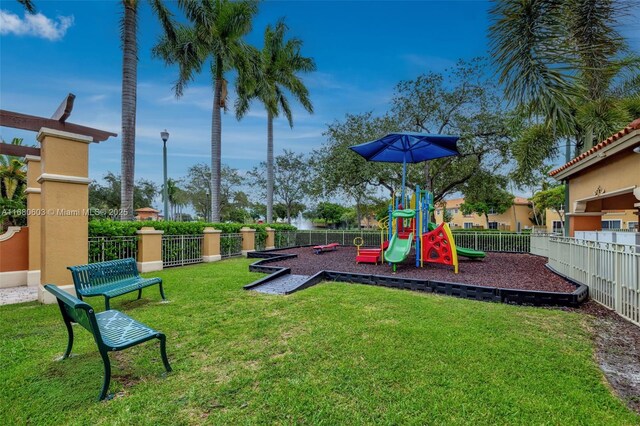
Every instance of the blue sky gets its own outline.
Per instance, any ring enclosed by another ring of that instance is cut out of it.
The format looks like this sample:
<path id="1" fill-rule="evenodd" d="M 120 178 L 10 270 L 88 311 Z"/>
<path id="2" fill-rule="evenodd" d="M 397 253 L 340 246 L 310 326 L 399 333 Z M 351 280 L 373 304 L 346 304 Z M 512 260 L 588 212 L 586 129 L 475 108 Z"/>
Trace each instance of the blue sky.
<path id="1" fill-rule="evenodd" d="M 285 16 L 291 34 L 304 40 L 303 53 L 316 59 L 317 72 L 305 76 L 316 112 L 310 116 L 296 104 L 294 111 L 294 128 L 290 129 L 284 118 L 274 123 L 276 154 L 285 149 L 306 153 L 322 145 L 327 123 L 342 119 L 346 113 L 362 113 L 370 110 L 382 114 L 387 110 L 394 85 L 401 80 L 414 78 L 423 72 L 444 70 L 460 58 L 466 59 L 487 54 L 488 2 L 484 1 L 263 1 L 248 42 L 260 48 L 264 27 Z M 122 7 L 119 1 L 53 1 L 35 0 L 40 15 L 28 18 L 15 0 L 1 0 L 2 18 L 0 29 L 0 108 L 36 115 L 50 116 L 68 92 L 76 94 L 74 110 L 69 121 L 120 133 L 121 52 L 118 26 Z M 146 2 L 141 0 L 139 27 L 139 45 L 136 177 L 143 177 L 160 183 L 162 179 L 162 144 L 159 134 L 165 128 L 170 131 L 168 175 L 177 178 L 184 176 L 191 164 L 209 161 L 212 97 L 211 78 L 206 73 L 199 76 L 178 100 L 171 91 L 177 70 L 152 57 L 150 52 L 160 32 L 160 27 Z M 266 157 L 266 112 L 256 103 L 240 123 L 231 110 L 223 118 L 223 162 L 241 170 L 248 170 Z M 90 178 L 99 179 L 108 171 L 119 173 L 120 167 L 120 137 L 90 147 Z M 633 46 L 640 46 L 640 28 L 630 18 L 624 32 Z M 35 143 L 34 134 L 0 127 L 1 138 L 24 137 L 27 143 Z"/>

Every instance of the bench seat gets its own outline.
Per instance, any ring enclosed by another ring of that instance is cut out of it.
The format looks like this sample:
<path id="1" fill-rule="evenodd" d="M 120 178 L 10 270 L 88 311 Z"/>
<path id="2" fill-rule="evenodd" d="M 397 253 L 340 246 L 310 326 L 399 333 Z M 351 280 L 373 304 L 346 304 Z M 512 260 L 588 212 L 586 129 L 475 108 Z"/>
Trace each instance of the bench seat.
<path id="1" fill-rule="evenodd" d="M 161 283 L 162 279 L 155 277 L 151 278 L 129 279 L 127 280 L 117 281 L 113 283 L 91 288 L 81 290 L 80 293 L 85 297 L 98 296 L 105 295 L 110 297 L 110 298 L 136 291 L 149 286 Z"/>
<path id="2" fill-rule="evenodd" d="M 121 350 L 158 337 L 159 332 L 135 320 L 122 312 L 115 310 L 110 310 L 95 314 L 99 330 L 103 341 L 106 346 L 110 347 L 112 351 Z"/>
<path id="3" fill-rule="evenodd" d="M 76 293 L 81 301 L 83 297 L 100 296 L 105 296 L 105 310 L 110 310 L 110 299 L 114 297 L 137 291 L 139 300 L 141 297 L 143 288 L 153 285 L 158 284 L 162 299 L 165 300 L 162 279 L 157 277 L 151 278 L 144 278 L 139 275 L 136 262 L 133 258 L 124 259 L 67 267 L 71 271 Z"/>
<path id="4" fill-rule="evenodd" d="M 92 306 L 51 284 L 46 284 L 45 289 L 56 297 L 68 335 L 67 348 L 62 358 L 63 360 L 68 358 L 72 350 L 74 339 L 74 334 L 72 323 L 76 323 L 83 327 L 93 335 L 104 364 L 104 376 L 102 389 L 99 396 L 99 400 L 106 399 L 111 376 L 111 367 L 108 352 L 122 350 L 153 339 L 158 339 L 160 343 L 160 354 L 167 373 L 172 371 L 166 353 L 166 335 L 151 328 L 116 310 L 108 310 L 97 314 Z"/>

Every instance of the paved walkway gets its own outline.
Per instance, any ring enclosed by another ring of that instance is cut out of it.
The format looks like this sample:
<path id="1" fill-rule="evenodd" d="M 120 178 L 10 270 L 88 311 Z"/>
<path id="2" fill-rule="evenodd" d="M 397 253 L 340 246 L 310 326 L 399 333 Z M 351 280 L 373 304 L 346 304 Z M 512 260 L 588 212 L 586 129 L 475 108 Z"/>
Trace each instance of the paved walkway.
<path id="1" fill-rule="evenodd" d="M 295 275 L 284 275 L 252 289 L 252 290 L 263 293 L 284 295 L 294 291 L 307 280 L 310 276 L 302 275 Z"/>
<path id="2" fill-rule="evenodd" d="M 36 301 L 38 297 L 38 291 L 37 287 L 32 287 L 23 286 L 19 287 L 5 288 L 0 288 L 0 305 L 4 305 L 28 302 L 32 301 Z"/>

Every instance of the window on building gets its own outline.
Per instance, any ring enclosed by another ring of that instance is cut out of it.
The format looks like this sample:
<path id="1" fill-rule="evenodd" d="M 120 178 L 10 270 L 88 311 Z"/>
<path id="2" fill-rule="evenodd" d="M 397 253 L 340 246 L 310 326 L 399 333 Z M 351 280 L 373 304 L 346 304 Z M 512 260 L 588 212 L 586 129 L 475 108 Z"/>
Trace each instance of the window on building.
<path id="1" fill-rule="evenodd" d="M 495 222 L 490 222 L 488 223 L 489 229 L 498 229 L 498 222 L 493 221 Z"/>
<path id="2" fill-rule="evenodd" d="M 488 214 L 496 214 L 495 210 L 494 208 L 490 208 Z"/>
<path id="3" fill-rule="evenodd" d="M 562 221 L 553 221 L 552 226 L 552 231 L 555 233 L 562 233 L 563 229 L 563 225 Z"/>
<path id="4" fill-rule="evenodd" d="M 628 229 L 630 230 L 634 230 L 638 231 L 638 227 L 639 223 L 638 221 L 629 221 L 628 224 Z"/>
<path id="5" fill-rule="evenodd" d="M 621 220 L 603 220 L 602 219 L 601 224 L 603 230 L 608 229 L 621 229 Z"/>
<path id="6" fill-rule="evenodd" d="M 464 225 L 464 229 L 472 229 L 473 227 L 473 223 L 471 222 L 465 222 Z"/>

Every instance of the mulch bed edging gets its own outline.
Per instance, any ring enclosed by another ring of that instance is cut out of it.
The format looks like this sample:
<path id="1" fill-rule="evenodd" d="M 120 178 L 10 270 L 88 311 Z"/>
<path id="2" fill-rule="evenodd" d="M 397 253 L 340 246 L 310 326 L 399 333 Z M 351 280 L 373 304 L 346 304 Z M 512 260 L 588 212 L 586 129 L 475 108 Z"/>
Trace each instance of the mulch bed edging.
<path id="1" fill-rule="evenodd" d="M 364 274 L 326 270 L 318 271 L 294 291 L 303 290 L 324 280 L 382 286 L 392 288 L 429 292 L 474 300 L 506 303 L 522 305 L 549 306 L 565 306 L 576 307 L 588 299 L 588 287 L 583 284 L 568 279 L 549 267 L 549 270 L 571 282 L 577 288 L 572 292 L 555 292 L 492 287 L 435 280 L 424 280 L 394 276 Z M 265 251 L 248 253 L 246 257 L 262 259 L 249 265 L 250 272 L 270 273 L 270 275 L 243 287 L 249 290 L 283 275 L 291 273 L 291 269 L 280 266 L 266 266 L 266 264 L 298 257 L 294 254 L 279 253 L 283 248 Z M 306 245 L 286 248 L 288 249 L 309 247 Z"/>

